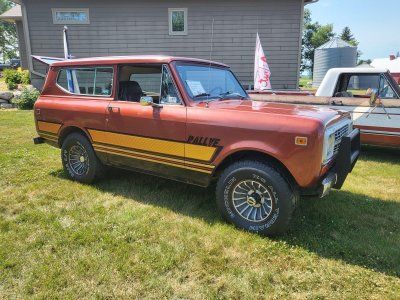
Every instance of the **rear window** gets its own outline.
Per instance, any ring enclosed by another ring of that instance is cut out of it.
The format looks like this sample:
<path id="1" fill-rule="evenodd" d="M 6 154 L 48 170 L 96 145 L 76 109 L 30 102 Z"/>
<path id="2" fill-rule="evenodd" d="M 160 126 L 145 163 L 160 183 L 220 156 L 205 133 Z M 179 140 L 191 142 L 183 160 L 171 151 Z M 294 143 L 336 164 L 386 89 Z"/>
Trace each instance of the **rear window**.
<path id="1" fill-rule="evenodd" d="M 113 68 L 107 67 L 100 67 L 96 68 L 62 68 L 59 73 L 57 80 L 57 84 L 62 88 L 67 91 L 74 94 L 83 95 L 110 96 L 112 92 L 113 80 Z"/>

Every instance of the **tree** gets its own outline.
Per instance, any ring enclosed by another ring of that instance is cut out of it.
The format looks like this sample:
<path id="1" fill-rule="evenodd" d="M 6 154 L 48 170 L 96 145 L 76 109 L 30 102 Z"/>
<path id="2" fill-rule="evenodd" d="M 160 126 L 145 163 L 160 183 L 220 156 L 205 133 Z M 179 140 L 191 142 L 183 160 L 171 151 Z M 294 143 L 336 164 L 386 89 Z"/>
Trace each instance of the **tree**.
<path id="1" fill-rule="evenodd" d="M 302 61 L 300 70 L 303 72 L 306 71 L 310 72 L 312 75 L 314 64 L 314 59 L 315 49 L 321 46 L 327 42 L 336 35 L 333 32 L 333 24 L 321 25 L 317 22 L 313 23 L 311 17 L 311 13 L 309 9 L 305 9 L 304 14 L 304 29 L 302 43 Z"/>
<path id="2" fill-rule="evenodd" d="M 339 37 L 344 41 L 345 41 L 349 43 L 354 46 L 358 46 L 359 42 L 355 39 L 353 34 L 351 32 L 350 28 L 346 26 L 342 31 L 342 32 Z"/>
<path id="3" fill-rule="evenodd" d="M 15 24 L 10 22 L 4 21 L 0 21 L 0 52 L 3 61 L 18 57 L 18 44 L 17 37 L 16 28 Z M 0 14 L 1 14 L 9 9 L 14 5 L 11 1 L 5 0 L 0 0 Z"/>
<path id="4" fill-rule="evenodd" d="M 342 32 L 339 37 L 344 41 L 345 41 L 352 45 L 357 47 L 359 44 L 360 43 L 356 40 L 349 27 L 346 26 L 342 31 Z M 357 52 L 357 58 L 359 58 L 362 54 L 362 53 L 359 49 Z"/>

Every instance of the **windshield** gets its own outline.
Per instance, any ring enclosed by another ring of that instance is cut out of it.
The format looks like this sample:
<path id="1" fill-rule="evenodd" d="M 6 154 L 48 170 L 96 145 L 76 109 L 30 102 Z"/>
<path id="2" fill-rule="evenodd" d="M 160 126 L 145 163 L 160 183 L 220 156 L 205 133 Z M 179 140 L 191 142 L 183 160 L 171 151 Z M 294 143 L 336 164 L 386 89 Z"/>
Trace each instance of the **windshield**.
<path id="1" fill-rule="evenodd" d="M 196 101 L 200 101 L 218 99 L 247 99 L 248 96 L 232 72 L 227 68 L 203 65 L 179 64 L 176 67 L 181 80 L 183 83 L 187 92 L 192 99 Z"/>

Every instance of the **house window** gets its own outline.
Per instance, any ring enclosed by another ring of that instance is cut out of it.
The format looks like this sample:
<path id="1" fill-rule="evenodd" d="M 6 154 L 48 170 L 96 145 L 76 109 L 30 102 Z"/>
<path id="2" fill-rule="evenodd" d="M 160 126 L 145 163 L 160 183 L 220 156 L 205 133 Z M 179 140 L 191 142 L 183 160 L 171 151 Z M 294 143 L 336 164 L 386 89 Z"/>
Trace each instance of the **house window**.
<path id="1" fill-rule="evenodd" d="M 170 8 L 169 11 L 169 34 L 172 35 L 187 35 L 187 8 Z"/>
<path id="2" fill-rule="evenodd" d="M 53 23 L 56 24 L 60 24 L 64 25 L 71 24 L 90 24 L 89 15 L 89 9 L 71 9 L 57 8 L 53 8 L 52 11 L 53 19 Z"/>

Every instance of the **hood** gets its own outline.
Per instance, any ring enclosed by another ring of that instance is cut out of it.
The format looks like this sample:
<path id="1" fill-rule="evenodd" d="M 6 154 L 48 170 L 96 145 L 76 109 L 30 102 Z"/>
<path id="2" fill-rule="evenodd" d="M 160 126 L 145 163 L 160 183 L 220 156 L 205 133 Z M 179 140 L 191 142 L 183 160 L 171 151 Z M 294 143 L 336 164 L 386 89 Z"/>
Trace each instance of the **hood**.
<path id="1" fill-rule="evenodd" d="M 224 100 L 222 101 L 215 101 L 208 103 L 209 109 L 218 109 L 233 110 L 247 112 L 261 113 L 288 116 L 307 118 L 319 120 L 326 124 L 335 119 L 340 118 L 349 113 L 323 106 L 301 105 L 271 102 L 248 100 Z M 198 106 L 206 106 L 208 104 L 203 103 Z"/>

